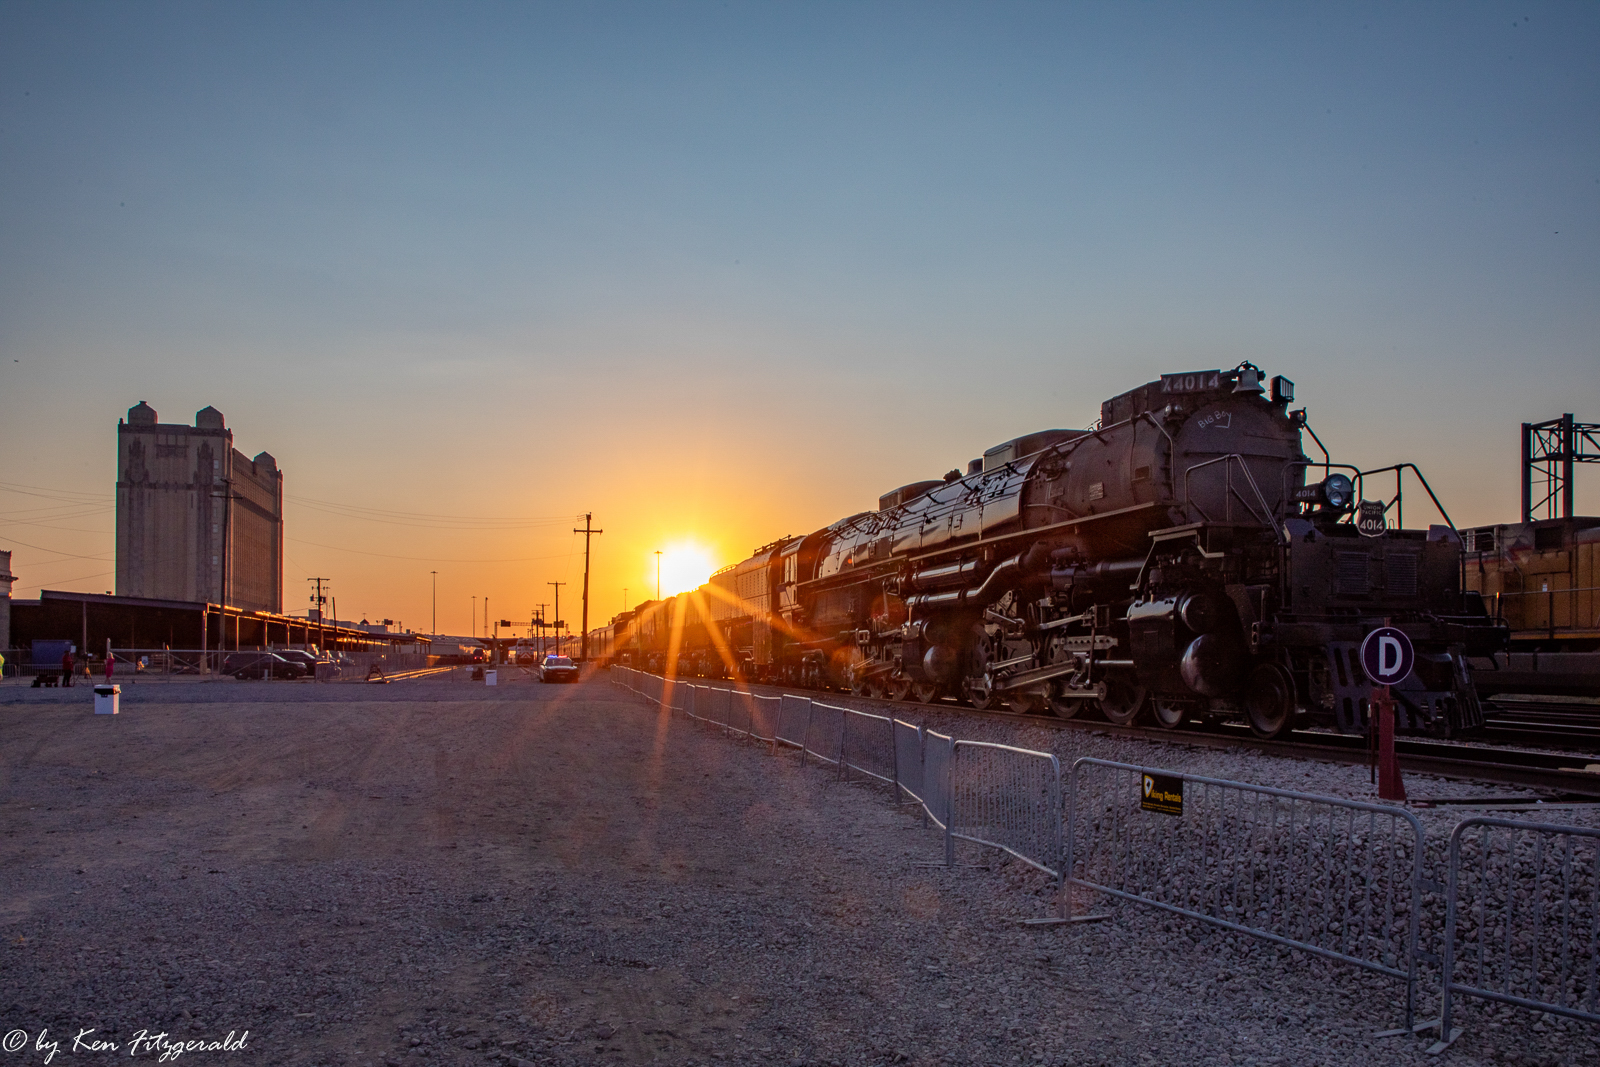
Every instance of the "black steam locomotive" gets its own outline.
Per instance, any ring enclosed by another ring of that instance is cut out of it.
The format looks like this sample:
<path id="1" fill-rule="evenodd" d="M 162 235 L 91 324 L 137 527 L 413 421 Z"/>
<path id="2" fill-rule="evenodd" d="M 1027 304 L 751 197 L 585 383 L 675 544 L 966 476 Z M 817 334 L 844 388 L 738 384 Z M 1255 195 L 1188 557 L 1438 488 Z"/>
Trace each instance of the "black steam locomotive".
<path id="1" fill-rule="evenodd" d="M 1467 658 L 1505 648 L 1508 636 L 1461 581 L 1462 541 L 1448 524 L 1415 531 L 1390 527 L 1380 505 L 1356 507 L 1364 473 L 1303 454 L 1304 410 L 1291 410 L 1293 383 L 1245 363 L 1234 369 L 1170 375 L 1106 401 L 1095 429 L 1036 432 L 992 448 L 966 470 L 885 493 L 876 509 L 765 547 L 694 593 L 639 607 L 605 642 L 620 658 L 672 672 L 851 688 L 858 693 L 932 701 L 948 695 L 984 707 L 1072 716 L 1092 710 L 1121 725 L 1147 713 L 1161 726 L 1241 717 L 1263 738 L 1311 724 L 1364 733 L 1368 691 L 1356 654 L 1364 634 L 1385 623 L 1404 629 L 1419 653 L 1413 675 L 1395 691 L 1400 730 L 1446 736 L 1480 727 L 1483 717 L 1468 676 Z"/>

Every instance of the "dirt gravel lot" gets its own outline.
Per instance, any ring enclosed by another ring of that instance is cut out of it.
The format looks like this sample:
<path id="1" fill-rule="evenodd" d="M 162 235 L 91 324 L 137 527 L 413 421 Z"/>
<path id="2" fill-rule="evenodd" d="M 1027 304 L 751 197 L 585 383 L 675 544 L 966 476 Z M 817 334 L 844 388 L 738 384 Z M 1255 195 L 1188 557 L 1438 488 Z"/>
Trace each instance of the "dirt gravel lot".
<path id="1" fill-rule="evenodd" d="M 118 717 L 91 715 L 88 692 L 0 687 L 5 744 L 0 755 L 0 1063 L 109 1064 L 118 1056 L 155 1059 L 161 1050 L 138 1036 L 244 1045 L 183 1053 L 184 1062 L 295 1064 L 1065 1064 L 1429 1062 L 1421 1040 L 1370 1037 L 1396 1021 L 1396 987 L 1282 952 L 1182 922 L 1126 912 L 1112 923 L 1030 928 L 1014 920 L 1050 914 L 1049 884 L 1020 864 L 939 869 L 940 839 L 885 796 L 672 719 L 600 681 L 556 689 L 516 680 L 494 689 L 441 679 L 389 685 L 203 682 L 130 685 Z M 1447 1058 L 1450 1063 L 1584 1063 L 1600 1049 L 1585 1030 L 1543 1025 L 1536 1035 L 1469 1035 Z"/>

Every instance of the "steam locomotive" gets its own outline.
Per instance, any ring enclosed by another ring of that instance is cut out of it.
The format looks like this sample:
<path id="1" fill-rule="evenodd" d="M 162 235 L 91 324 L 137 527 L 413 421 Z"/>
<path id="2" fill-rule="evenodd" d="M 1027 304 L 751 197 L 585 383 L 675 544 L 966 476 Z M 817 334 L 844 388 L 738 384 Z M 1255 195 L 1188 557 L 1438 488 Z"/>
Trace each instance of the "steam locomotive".
<path id="1" fill-rule="evenodd" d="M 1293 383 L 1244 362 L 1233 370 L 1172 374 L 1107 400 L 1093 429 L 1038 431 L 991 448 L 963 472 L 905 485 L 880 497 L 879 506 L 804 536 L 779 539 L 716 575 L 699 590 L 619 616 L 600 638 L 612 658 L 679 675 L 731 676 L 930 702 L 950 696 L 974 705 L 1070 717 L 1094 711 L 1121 725 L 1148 714 L 1160 726 L 1243 718 L 1261 738 L 1309 725 L 1365 733 L 1370 689 L 1356 657 L 1363 636 L 1386 622 L 1405 631 L 1417 649 L 1416 668 L 1394 692 L 1399 730 L 1445 737 L 1480 727 L 1484 717 L 1470 681 L 1467 660 L 1507 647 L 1508 633 L 1462 585 L 1462 540 L 1449 524 L 1411 530 L 1391 526 L 1385 503 L 1358 500 L 1372 473 L 1305 455 L 1306 411 L 1293 409 Z"/>

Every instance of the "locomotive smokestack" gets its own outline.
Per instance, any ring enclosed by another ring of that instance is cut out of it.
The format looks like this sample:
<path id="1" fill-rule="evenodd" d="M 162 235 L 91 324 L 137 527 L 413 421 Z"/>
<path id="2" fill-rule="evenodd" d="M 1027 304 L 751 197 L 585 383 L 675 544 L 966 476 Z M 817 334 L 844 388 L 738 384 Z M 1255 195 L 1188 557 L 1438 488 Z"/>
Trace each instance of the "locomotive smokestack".
<path id="1" fill-rule="evenodd" d="M 967 473 L 970 477 L 970 475 L 982 473 L 984 462 L 982 456 L 969 461 Z"/>

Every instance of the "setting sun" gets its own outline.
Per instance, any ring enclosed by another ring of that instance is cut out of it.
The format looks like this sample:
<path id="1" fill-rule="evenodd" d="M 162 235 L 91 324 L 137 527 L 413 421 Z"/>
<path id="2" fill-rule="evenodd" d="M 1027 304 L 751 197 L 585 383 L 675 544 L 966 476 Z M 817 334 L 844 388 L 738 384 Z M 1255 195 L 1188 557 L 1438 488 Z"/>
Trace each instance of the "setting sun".
<path id="1" fill-rule="evenodd" d="M 698 588 L 708 580 L 714 568 L 711 553 L 702 546 L 691 542 L 682 542 L 663 548 L 660 557 L 660 591 L 663 598 Z M 648 588 L 653 588 L 655 580 L 655 559 L 651 558 Z"/>

